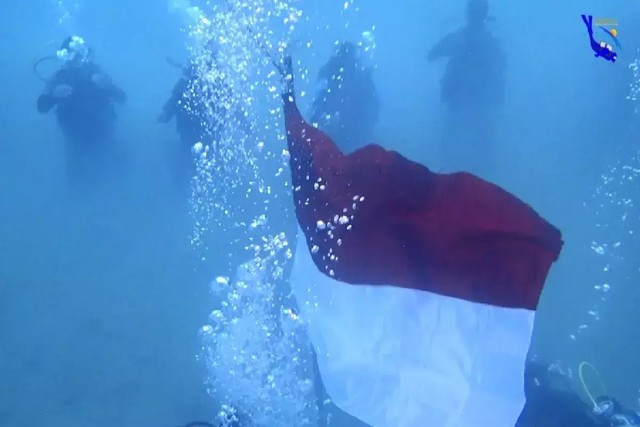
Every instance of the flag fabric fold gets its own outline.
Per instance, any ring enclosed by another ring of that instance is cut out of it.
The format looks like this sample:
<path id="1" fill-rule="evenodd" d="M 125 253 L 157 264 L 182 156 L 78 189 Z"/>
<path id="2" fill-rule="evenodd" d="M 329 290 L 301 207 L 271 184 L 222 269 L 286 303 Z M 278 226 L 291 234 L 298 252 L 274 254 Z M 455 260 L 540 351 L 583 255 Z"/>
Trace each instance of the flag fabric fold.
<path id="1" fill-rule="evenodd" d="M 317 353 L 319 369 L 327 392 L 338 407 L 374 427 L 474 426 L 513 427 L 524 404 L 523 375 L 536 307 L 551 265 L 559 256 L 562 246 L 561 233 L 524 202 L 499 187 L 468 173 L 440 174 L 374 144 L 345 156 L 323 132 L 305 122 L 296 105 L 293 93 L 283 95 L 294 200 L 300 232 L 291 279 L 293 291 L 304 318 L 308 321 L 309 335 Z"/>

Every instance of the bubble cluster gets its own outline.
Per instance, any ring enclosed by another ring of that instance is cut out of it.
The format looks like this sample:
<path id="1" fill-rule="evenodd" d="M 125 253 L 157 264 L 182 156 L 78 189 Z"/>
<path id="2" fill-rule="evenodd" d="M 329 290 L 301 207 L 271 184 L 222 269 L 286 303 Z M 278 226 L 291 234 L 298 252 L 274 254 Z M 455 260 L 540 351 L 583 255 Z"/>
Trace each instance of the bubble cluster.
<path id="1" fill-rule="evenodd" d="M 58 11 L 58 24 L 65 27 L 65 28 L 69 29 L 73 26 L 75 18 L 79 9 L 79 4 L 77 1 L 61 0 L 51 0 L 54 4 Z"/>
<path id="2" fill-rule="evenodd" d="M 208 324 L 201 329 L 203 345 L 202 354 L 210 371 L 209 385 L 210 393 L 223 402 L 219 416 L 222 422 L 230 416 L 251 421 L 255 424 L 277 427 L 295 427 L 316 425 L 318 412 L 315 396 L 313 368 L 304 326 L 294 308 L 286 306 L 276 292 L 270 278 L 279 276 L 269 271 L 272 258 L 258 256 L 253 260 L 239 267 L 235 280 L 222 277 L 214 281 L 211 291 L 222 300 L 219 308 L 211 312 Z M 274 254 L 280 252 L 286 245 L 280 236 L 267 244 L 263 249 Z"/>
<path id="3" fill-rule="evenodd" d="M 637 115 L 638 111 L 638 101 L 640 97 L 640 59 L 636 59 L 628 65 L 632 73 L 632 81 L 630 84 L 630 90 L 627 99 L 635 104 L 634 111 Z"/>
<path id="4" fill-rule="evenodd" d="M 189 85 L 184 104 L 191 114 L 198 118 L 207 132 L 200 149 L 195 150 L 196 173 L 192 180 L 191 212 L 194 218 L 193 244 L 206 246 L 207 233 L 213 229 L 224 230 L 230 222 L 244 214 L 237 196 L 244 193 L 245 199 L 252 199 L 257 194 L 265 194 L 266 186 L 259 170 L 261 161 L 273 154 L 270 150 L 264 152 L 265 140 L 283 141 L 278 131 L 281 126 L 280 108 L 264 109 L 275 101 L 279 103 L 280 81 L 273 65 L 282 55 L 287 45 L 286 41 L 295 24 L 301 16 L 301 12 L 282 0 L 251 0 L 245 1 L 229 0 L 205 10 L 182 4 L 192 19 L 189 27 L 191 63 L 196 75 Z M 278 34 L 273 28 L 282 28 L 286 28 Z"/>
<path id="5" fill-rule="evenodd" d="M 208 369 L 207 387 L 220 408 L 219 417 L 223 423 L 235 419 L 244 420 L 243 424 L 296 427 L 316 424 L 318 411 L 315 397 L 313 367 L 310 362 L 309 344 L 303 326 L 282 285 L 285 265 L 293 256 L 284 233 L 270 234 L 267 211 L 272 191 L 265 178 L 264 160 L 275 159 L 282 165 L 273 176 L 282 176 L 289 153 L 281 148 L 283 141 L 280 92 L 280 78 L 273 66 L 284 53 L 291 33 L 302 16 L 301 11 L 282 0 L 227 0 L 204 10 L 184 1 L 172 5 L 185 11 L 189 27 L 191 63 L 196 75 L 185 96 L 185 104 L 209 132 L 193 149 L 196 172 L 192 182 L 191 211 L 194 218 L 192 241 L 196 246 L 207 246 L 206 239 L 212 229 L 223 229 L 232 225 L 244 229 L 248 250 L 253 260 L 240 266 L 234 279 L 219 277 L 212 282 L 211 290 L 219 306 L 211 314 L 208 323 L 201 330 L 203 359 Z M 239 204 L 242 199 L 254 199 L 261 209 L 251 209 L 251 215 Z"/>
<path id="6" fill-rule="evenodd" d="M 222 276 L 212 281 L 212 292 L 219 303 L 202 330 L 202 357 L 208 369 L 208 386 L 220 409 L 219 418 L 224 423 L 237 418 L 247 425 L 298 427 L 317 424 L 318 408 L 309 343 L 303 324 L 294 307 L 284 273 L 293 255 L 284 233 L 269 234 L 275 229 L 269 220 L 269 204 L 274 198 L 270 184 L 273 179 L 285 177 L 290 154 L 283 146 L 285 141 L 282 123 L 281 78 L 275 67 L 288 49 L 297 25 L 310 18 L 297 7 L 297 0 L 226 0 L 194 6 L 187 0 L 170 0 L 170 8 L 184 15 L 190 42 L 191 65 L 196 75 L 185 95 L 184 104 L 209 132 L 192 149 L 196 173 L 192 179 L 191 210 L 194 221 L 192 242 L 196 248 L 207 248 L 210 233 L 232 226 L 245 230 L 246 248 L 253 258 L 239 268 L 234 278 Z M 347 206 L 342 213 L 327 219 L 329 234 L 339 226 L 350 230 L 353 218 Z M 362 36 L 361 45 L 371 55 L 375 45 L 373 28 Z M 305 69 L 297 70 L 298 82 L 308 82 L 310 73 Z M 345 17 L 358 9 L 348 0 L 341 14 Z M 274 174 L 264 166 L 270 160 L 279 163 Z M 251 199 L 253 209 L 246 209 L 238 202 Z M 323 13 L 318 12 L 314 25 L 319 29 Z M 349 203 L 354 210 L 363 197 L 358 197 Z M 318 183 L 318 192 L 326 188 L 325 183 Z M 312 43 L 308 40 L 306 47 L 311 50 Z"/>
<path id="7" fill-rule="evenodd" d="M 360 195 L 353 195 L 351 206 L 343 208 L 341 213 L 337 213 L 325 220 L 319 218 L 316 222 L 316 235 L 309 238 L 310 245 L 309 249 L 312 254 L 319 254 L 321 244 L 325 252 L 321 254 L 325 272 L 330 276 L 335 276 L 334 266 L 339 260 L 337 253 L 337 247 L 343 246 L 343 239 L 348 239 L 348 234 L 352 229 L 359 203 L 365 202 L 365 197 Z M 320 177 L 314 184 L 315 191 L 323 191 L 327 188 Z"/>
<path id="8" fill-rule="evenodd" d="M 636 273 L 640 272 L 640 266 L 630 266 L 627 262 L 638 262 L 632 257 L 625 257 L 626 252 L 634 250 L 629 245 L 636 240 L 638 221 L 638 208 L 634 199 L 637 194 L 637 186 L 640 179 L 640 149 L 634 155 L 619 161 L 606 173 L 602 175 L 600 184 L 593 193 L 592 200 L 586 205 L 593 209 L 597 219 L 596 227 L 601 239 L 592 241 L 591 248 L 602 267 L 602 273 L 598 282 L 591 284 L 597 300 L 587 312 L 584 320 L 570 336 L 570 340 L 576 340 L 579 335 L 587 331 L 590 325 L 600 319 L 600 313 L 610 296 L 614 281 L 619 279 L 621 269 L 632 268 Z"/>

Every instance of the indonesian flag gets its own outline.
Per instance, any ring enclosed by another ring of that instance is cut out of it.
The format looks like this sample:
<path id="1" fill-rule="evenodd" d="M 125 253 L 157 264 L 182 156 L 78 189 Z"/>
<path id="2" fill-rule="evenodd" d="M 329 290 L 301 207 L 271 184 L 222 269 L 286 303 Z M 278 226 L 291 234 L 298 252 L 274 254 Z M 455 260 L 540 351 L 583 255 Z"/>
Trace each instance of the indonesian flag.
<path id="1" fill-rule="evenodd" d="M 467 173 L 439 174 L 392 151 L 373 144 L 344 156 L 327 135 L 304 121 L 296 105 L 293 92 L 283 96 L 296 213 L 300 230 L 291 281 L 301 314 L 307 320 L 310 339 L 316 351 L 321 380 L 334 403 L 344 411 L 375 427 L 513 427 L 524 405 L 524 369 L 538 301 L 552 263 L 558 258 L 563 244 L 560 231 L 536 213 L 532 208 L 500 187 Z"/>

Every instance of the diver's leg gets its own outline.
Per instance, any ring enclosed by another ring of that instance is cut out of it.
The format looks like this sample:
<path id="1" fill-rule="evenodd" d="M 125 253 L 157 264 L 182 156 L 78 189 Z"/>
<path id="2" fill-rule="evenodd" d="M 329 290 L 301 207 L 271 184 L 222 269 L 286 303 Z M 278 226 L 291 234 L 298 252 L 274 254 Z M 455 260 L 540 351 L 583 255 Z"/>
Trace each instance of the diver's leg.
<path id="1" fill-rule="evenodd" d="M 440 138 L 437 151 L 438 165 L 437 169 L 444 172 L 450 172 L 471 169 L 476 162 L 475 156 L 470 153 L 477 143 L 475 136 L 471 128 L 474 124 L 473 117 L 469 119 L 464 107 L 456 107 L 446 106 L 442 113 L 443 117 L 441 121 Z"/>
<path id="2" fill-rule="evenodd" d="M 80 140 L 74 136 L 67 136 L 65 141 L 64 154 L 65 170 L 68 189 L 77 196 L 80 195 L 86 195 L 89 193 L 90 183 L 93 177 L 88 166 L 87 156 L 85 152 L 86 141 Z"/>
<path id="3" fill-rule="evenodd" d="M 593 23 L 592 25 L 593 16 L 589 15 L 588 18 L 585 14 L 581 15 L 582 19 L 586 26 L 589 34 L 590 34 L 590 37 L 593 33 Z"/>
<path id="4" fill-rule="evenodd" d="M 589 26 L 587 18 L 588 17 L 584 14 L 582 14 L 581 17 L 583 21 L 587 27 Z"/>

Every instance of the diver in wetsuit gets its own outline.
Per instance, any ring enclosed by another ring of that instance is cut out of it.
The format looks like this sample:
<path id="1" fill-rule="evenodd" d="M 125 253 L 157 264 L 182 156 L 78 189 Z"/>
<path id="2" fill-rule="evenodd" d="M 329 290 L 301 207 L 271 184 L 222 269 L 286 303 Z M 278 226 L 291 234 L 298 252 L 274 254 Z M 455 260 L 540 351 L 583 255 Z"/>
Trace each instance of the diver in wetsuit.
<path id="1" fill-rule="evenodd" d="M 618 400 L 606 396 L 602 396 L 594 400 L 597 406 L 593 409 L 596 415 L 600 420 L 607 423 L 605 425 L 613 427 L 636 427 L 640 426 L 640 413 L 624 408 Z"/>
<path id="2" fill-rule="evenodd" d="M 612 46 L 604 42 L 597 42 L 593 35 L 593 16 L 587 16 L 583 14 L 581 17 L 587 29 L 589 35 L 590 41 L 590 45 L 593 51 L 595 57 L 601 57 L 610 62 L 615 63 L 617 59 L 617 53 L 614 52 Z"/>
<path id="3" fill-rule="evenodd" d="M 363 146 L 373 142 L 373 132 L 378 120 L 379 110 L 379 104 L 377 92 L 373 81 L 372 70 L 363 66 L 358 56 L 358 49 L 353 43 L 345 42 L 340 45 L 337 52 L 321 69 L 318 75 L 318 80 L 325 82 L 323 87 L 316 96 L 312 106 L 311 117 L 311 122 L 317 123 L 319 128 L 331 136 L 342 151 L 348 153 L 352 152 Z"/>
<path id="4" fill-rule="evenodd" d="M 515 427 L 565 427 L 569 426 L 592 427 L 603 427 L 608 425 L 602 423 L 592 414 L 591 407 L 580 398 L 573 389 L 570 378 L 563 373 L 553 369 L 551 365 L 538 361 L 527 361 L 525 373 L 525 389 L 526 403 Z"/>
<path id="5" fill-rule="evenodd" d="M 441 101 L 447 107 L 445 125 L 443 131 L 441 149 L 451 149 L 455 155 L 448 151 L 442 158 L 459 158 L 466 155 L 471 159 L 482 159 L 490 152 L 490 147 L 495 138 L 494 126 L 497 119 L 497 113 L 504 103 L 505 81 L 505 56 L 498 41 L 487 27 L 488 15 L 488 0 L 470 0 L 467 5 L 467 21 L 464 27 L 446 36 L 432 47 L 428 54 L 427 60 L 448 59 L 441 82 Z M 456 165 L 457 169 L 473 169 L 473 167 L 465 168 L 466 165 Z M 479 160 L 480 165 L 486 162 Z"/>
<path id="6" fill-rule="evenodd" d="M 219 51 L 215 46 L 208 47 L 210 56 L 203 60 L 194 59 L 188 67 L 182 67 L 183 73 L 181 77 L 176 83 L 169 98 L 163 106 L 157 118 L 157 123 L 168 123 L 174 118 L 181 143 L 174 158 L 176 163 L 173 168 L 180 186 L 184 186 L 193 175 L 194 161 L 192 153 L 195 144 L 200 143 L 206 146 L 214 147 L 212 155 L 217 159 L 219 155 L 219 142 L 224 132 L 233 129 L 238 125 L 249 126 L 242 111 L 234 107 L 236 103 L 233 97 L 233 92 L 230 84 L 218 67 Z"/>
<path id="7" fill-rule="evenodd" d="M 176 121 L 176 129 L 184 146 L 193 147 L 194 143 L 208 141 L 209 132 L 207 131 L 206 120 L 206 110 L 204 102 L 195 93 L 196 89 L 194 86 L 198 78 L 196 65 L 191 65 L 183 69 L 183 74 L 175 85 L 169 98 L 165 103 L 157 119 L 158 123 L 167 123 L 174 117 Z"/>
<path id="8" fill-rule="evenodd" d="M 62 67 L 48 80 L 44 90 L 37 100 L 37 108 L 40 113 L 47 113 L 55 108 L 57 120 L 66 140 L 66 144 L 68 165 L 72 174 L 79 173 L 79 169 L 91 157 L 91 161 L 101 161 L 113 135 L 116 119 L 115 104 L 122 104 L 127 100 L 124 91 L 116 86 L 108 75 L 102 71 L 100 67 L 91 60 L 91 51 L 80 37 L 72 36 L 65 39 L 57 53 L 57 57 L 64 61 Z"/>
<path id="9" fill-rule="evenodd" d="M 624 408 L 616 400 L 605 396 L 595 399 L 594 406 L 585 403 L 578 395 L 573 388 L 571 378 L 551 365 L 540 361 L 528 360 L 525 374 L 525 386 L 526 404 L 515 427 L 565 427 L 569 426 L 592 427 L 631 427 L 640 426 L 640 415 Z"/>

